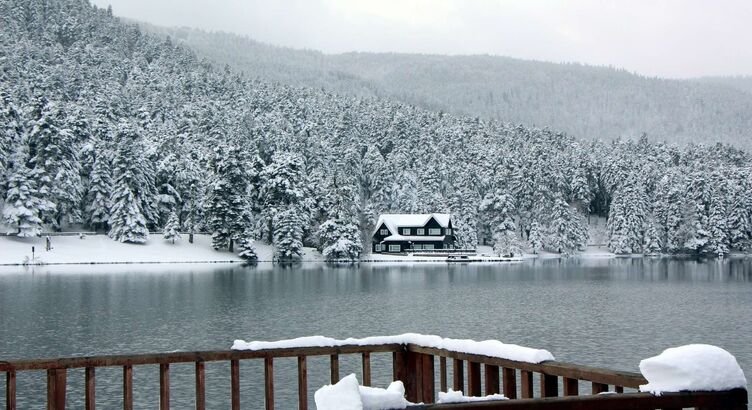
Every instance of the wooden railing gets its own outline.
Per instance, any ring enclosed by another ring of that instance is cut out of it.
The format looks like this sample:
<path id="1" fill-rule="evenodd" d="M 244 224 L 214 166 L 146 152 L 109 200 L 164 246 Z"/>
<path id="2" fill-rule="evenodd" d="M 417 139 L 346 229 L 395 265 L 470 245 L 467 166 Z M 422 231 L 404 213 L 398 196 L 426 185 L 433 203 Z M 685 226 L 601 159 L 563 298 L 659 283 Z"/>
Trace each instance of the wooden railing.
<path id="1" fill-rule="evenodd" d="M 121 366 L 123 377 L 123 407 L 127 410 L 133 409 L 133 366 L 159 365 L 159 387 L 160 409 L 170 409 L 170 364 L 195 363 L 195 409 L 205 409 L 205 362 L 230 362 L 231 409 L 240 409 L 240 360 L 264 360 L 264 401 L 266 409 L 274 409 L 274 363 L 277 358 L 297 358 L 298 409 L 309 409 L 307 358 L 313 356 L 330 356 L 330 381 L 335 384 L 340 379 L 339 364 L 341 355 L 359 355 L 361 360 L 361 378 L 363 385 L 371 385 L 371 354 L 392 353 L 392 380 L 401 380 L 405 384 L 407 400 L 416 403 L 425 403 L 415 409 L 663 409 L 690 407 L 726 409 L 746 409 L 747 391 L 742 389 L 719 392 L 692 392 L 672 393 L 656 396 L 647 393 L 625 392 L 625 388 L 634 389 L 647 382 L 640 374 L 610 370 L 552 361 L 535 364 L 414 345 L 384 344 L 385 345 L 292 348 L 246 351 L 213 351 L 32 360 L 0 361 L 0 371 L 6 374 L 6 410 L 16 410 L 16 377 L 18 372 L 33 371 L 47 371 L 47 409 L 65 409 L 66 403 L 67 369 L 85 369 L 84 398 L 85 410 L 95 409 L 96 368 Z M 450 387 L 474 396 L 502 393 L 511 400 L 480 403 L 452 404 L 434 404 L 437 389 L 445 392 Z M 581 382 L 590 383 L 592 395 L 579 396 Z M 611 391 L 615 394 L 598 394 Z M 451 386 L 449 378 L 451 363 Z"/>

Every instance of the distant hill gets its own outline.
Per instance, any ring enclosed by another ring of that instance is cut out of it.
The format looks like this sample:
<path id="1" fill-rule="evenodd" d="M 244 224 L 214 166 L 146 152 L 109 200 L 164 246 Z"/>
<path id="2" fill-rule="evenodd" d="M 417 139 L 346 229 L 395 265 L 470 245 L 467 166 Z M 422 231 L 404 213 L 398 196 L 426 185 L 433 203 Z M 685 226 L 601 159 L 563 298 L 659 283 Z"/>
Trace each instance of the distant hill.
<path id="1" fill-rule="evenodd" d="M 697 142 L 722 142 L 748 147 L 752 145 L 752 78 L 710 78 L 695 80 L 671 80 L 645 77 L 617 69 L 576 64 L 559 64 L 483 55 L 457 56 L 381 53 L 351 53 L 328 55 L 317 51 L 292 49 L 267 45 L 242 36 L 183 28 L 164 28 L 141 24 L 145 30 L 163 36 L 169 36 L 194 50 L 214 63 L 263 79 L 292 85 L 320 88 L 349 95 L 388 97 L 430 109 L 555 129 L 583 138 L 613 139 L 620 136 L 631 138 L 647 133 L 650 138 L 678 143 Z"/>

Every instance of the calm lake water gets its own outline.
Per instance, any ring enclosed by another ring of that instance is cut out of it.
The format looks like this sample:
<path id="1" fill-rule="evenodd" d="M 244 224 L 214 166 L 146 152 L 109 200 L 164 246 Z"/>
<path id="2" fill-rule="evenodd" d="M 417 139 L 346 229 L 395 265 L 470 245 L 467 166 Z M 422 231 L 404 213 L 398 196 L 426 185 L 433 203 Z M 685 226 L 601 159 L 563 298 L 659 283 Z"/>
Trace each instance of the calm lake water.
<path id="1" fill-rule="evenodd" d="M 707 343 L 721 346 L 735 355 L 748 376 L 752 374 L 752 259 L 697 262 L 666 259 L 568 259 L 493 265 L 362 264 L 355 267 L 332 267 L 316 264 L 288 268 L 267 266 L 191 265 L 56 266 L 31 269 L 0 267 L 0 360 L 43 357 L 220 349 L 229 349 L 234 339 L 270 340 L 320 334 L 339 338 L 417 332 L 459 338 L 492 339 L 550 350 L 559 360 L 636 372 L 640 359 L 660 353 L 664 348 L 691 343 Z M 263 408 L 263 370 L 259 361 L 241 362 L 242 408 Z M 295 360 L 275 360 L 275 378 L 278 409 L 296 408 Z M 229 408 L 229 365 L 207 364 L 207 400 L 210 408 Z M 134 376 L 136 408 L 158 407 L 158 367 L 135 367 Z M 97 370 L 97 404 L 102 408 L 121 407 L 121 368 Z M 193 365 L 171 366 L 172 408 L 190 408 L 193 404 Z M 21 373 L 18 380 L 19 408 L 43 408 L 43 397 L 34 397 L 31 390 L 44 397 L 44 374 Z M 309 361 L 309 392 L 328 382 L 328 357 Z M 83 372 L 69 372 L 68 404 L 79 409 L 83 399 Z M 377 356 L 373 365 L 375 385 L 385 385 L 391 376 L 391 356 Z M 342 358 L 341 375 L 359 371 L 359 358 Z M 5 406 L 4 373 L 0 377 L 0 408 Z"/>

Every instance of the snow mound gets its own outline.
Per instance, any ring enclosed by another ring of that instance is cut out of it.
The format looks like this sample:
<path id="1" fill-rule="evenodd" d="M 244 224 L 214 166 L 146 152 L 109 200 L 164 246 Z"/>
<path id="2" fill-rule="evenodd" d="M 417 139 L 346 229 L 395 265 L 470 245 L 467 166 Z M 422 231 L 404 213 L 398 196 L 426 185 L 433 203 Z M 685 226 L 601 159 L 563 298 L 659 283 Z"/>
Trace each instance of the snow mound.
<path id="1" fill-rule="evenodd" d="M 355 374 L 350 374 L 342 379 L 337 383 L 333 385 L 328 385 L 324 386 L 315 392 L 314 397 L 317 410 L 363 410 L 363 405 L 359 391 L 359 386 Z"/>
<path id="2" fill-rule="evenodd" d="M 405 409 L 409 403 L 404 397 L 405 389 L 401 381 L 392 382 L 387 389 L 359 386 L 356 374 L 350 374 L 333 385 L 326 385 L 316 391 L 314 397 L 317 410 L 382 410 Z"/>
<path id="3" fill-rule="evenodd" d="M 364 346 L 386 344 L 413 344 L 425 347 L 441 349 L 470 354 L 474 354 L 536 364 L 545 361 L 555 360 L 553 355 L 548 350 L 530 348 L 512 344 L 506 344 L 496 340 L 476 341 L 465 339 L 457 339 L 443 338 L 439 336 L 408 333 L 394 336 L 376 336 L 359 339 L 351 338 L 341 340 L 320 336 L 311 336 L 273 342 L 259 341 L 247 342 L 243 340 L 235 340 L 232 347 L 233 350 L 258 350 L 305 347 L 334 347 L 346 345 Z"/>
<path id="4" fill-rule="evenodd" d="M 719 391 L 737 388 L 746 388 L 747 381 L 742 370 L 733 355 L 721 348 L 715 346 L 702 344 L 692 344 L 664 350 L 660 355 L 642 360 L 639 366 L 642 375 L 648 380 L 648 384 L 640 386 L 640 391 L 646 391 L 658 395 L 664 392 L 693 391 Z"/>
<path id="5" fill-rule="evenodd" d="M 447 392 L 439 392 L 438 397 L 438 404 L 459 403 L 476 402 L 485 401 L 508 400 L 504 395 L 500 394 L 496 394 L 485 396 L 480 397 L 472 396 L 464 396 L 462 391 L 455 391 L 449 388 Z"/>

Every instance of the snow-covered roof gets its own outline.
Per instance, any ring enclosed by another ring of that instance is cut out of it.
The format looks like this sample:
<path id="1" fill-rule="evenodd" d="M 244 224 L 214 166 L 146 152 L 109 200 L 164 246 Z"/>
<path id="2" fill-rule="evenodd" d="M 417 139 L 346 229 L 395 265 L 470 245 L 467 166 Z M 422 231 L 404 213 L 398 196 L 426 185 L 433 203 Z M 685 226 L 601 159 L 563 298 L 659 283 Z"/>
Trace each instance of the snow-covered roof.
<path id="1" fill-rule="evenodd" d="M 418 236 L 406 236 L 395 234 L 384 238 L 382 242 L 389 241 L 442 241 L 445 239 L 445 235 L 435 236 L 430 236 L 426 235 Z"/>
<path id="2" fill-rule="evenodd" d="M 377 231 L 382 224 L 385 224 L 390 231 L 390 233 L 396 234 L 398 228 L 405 227 L 423 227 L 432 218 L 434 218 L 442 228 L 448 228 L 451 214 L 441 213 L 429 213 L 427 214 L 382 214 L 377 221 L 373 234 Z"/>

